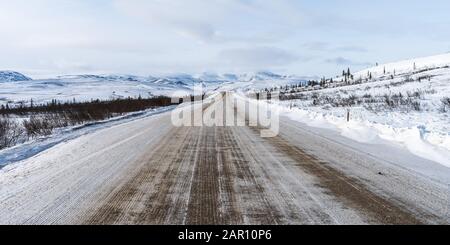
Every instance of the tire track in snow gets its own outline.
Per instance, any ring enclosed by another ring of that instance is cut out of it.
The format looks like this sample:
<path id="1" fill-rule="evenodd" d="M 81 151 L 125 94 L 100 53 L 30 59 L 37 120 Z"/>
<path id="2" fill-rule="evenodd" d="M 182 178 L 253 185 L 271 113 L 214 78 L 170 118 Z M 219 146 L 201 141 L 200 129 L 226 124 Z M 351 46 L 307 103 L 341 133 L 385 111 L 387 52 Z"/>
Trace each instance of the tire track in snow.
<path id="1" fill-rule="evenodd" d="M 318 178 L 320 182 L 320 186 L 338 199 L 344 202 L 346 206 L 355 208 L 365 214 L 371 219 L 367 220 L 372 223 L 393 224 L 421 224 L 422 222 L 416 218 L 413 214 L 409 212 L 381 197 L 367 190 L 362 184 L 355 180 L 330 167 L 324 162 L 318 160 L 297 147 L 292 145 L 288 142 L 280 137 L 275 137 L 267 141 L 282 152 L 296 161 L 301 169 Z"/>
<path id="2" fill-rule="evenodd" d="M 188 135 L 192 132 L 187 128 L 174 128 L 160 143 L 155 150 L 137 161 L 143 162 L 137 173 L 113 193 L 99 210 L 98 210 L 85 222 L 88 224 L 107 224 L 122 223 L 120 224 L 133 223 L 137 224 L 142 223 L 164 223 L 165 218 L 169 207 L 168 194 L 174 184 L 174 177 L 176 177 L 177 171 L 180 167 L 180 163 L 183 158 L 180 152 L 186 152 L 190 146 L 191 139 Z"/>

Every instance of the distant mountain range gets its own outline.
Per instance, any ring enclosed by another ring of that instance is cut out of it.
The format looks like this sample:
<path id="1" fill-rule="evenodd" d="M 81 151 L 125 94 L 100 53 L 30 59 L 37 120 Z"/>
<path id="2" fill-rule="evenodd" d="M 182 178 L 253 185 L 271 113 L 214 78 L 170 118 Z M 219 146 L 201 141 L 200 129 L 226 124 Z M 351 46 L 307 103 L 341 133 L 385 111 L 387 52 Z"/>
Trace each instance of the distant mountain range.
<path id="1" fill-rule="evenodd" d="M 296 84 L 304 81 L 304 78 L 296 76 L 286 76 L 268 72 L 261 72 L 242 74 L 226 74 L 204 73 L 196 75 L 184 74 L 175 74 L 164 76 L 141 76 L 117 74 L 95 75 L 90 74 L 78 75 L 70 75 L 58 76 L 53 78 L 37 79 L 32 80 L 28 77 L 19 73 L 10 71 L 0 72 L 0 104 L 28 103 L 32 98 L 35 103 L 47 102 L 54 99 L 62 101 L 88 101 L 94 99 L 105 99 L 131 97 L 144 96 L 144 97 L 161 95 L 170 96 L 184 96 L 195 92 L 199 84 L 204 92 L 225 91 L 238 90 L 242 91 L 259 90 L 269 87 L 278 87 L 290 84 Z"/>
<path id="2" fill-rule="evenodd" d="M 169 84 L 185 86 L 189 86 L 196 83 L 208 83 L 237 82 L 251 82 L 277 80 L 305 80 L 306 77 L 280 75 L 270 72 L 264 71 L 266 72 L 261 72 L 238 74 L 229 74 L 203 73 L 198 75 L 182 74 L 176 74 L 158 77 L 150 76 L 139 76 L 122 74 L 118 75 L 93 75 L 89 74 L 77 75 L 69 75 L 59 76 L 55 78 L 43 79 L 38 80 L 70 80 L 77 79 L 94 80 L 98 81 L 102 80 L 113 81 L 117 81 L 144 82 L 160 84 Z M 0 71 L 0 81 L 30 81 L 32 79 L 20 73 L 12 71 Z"/>

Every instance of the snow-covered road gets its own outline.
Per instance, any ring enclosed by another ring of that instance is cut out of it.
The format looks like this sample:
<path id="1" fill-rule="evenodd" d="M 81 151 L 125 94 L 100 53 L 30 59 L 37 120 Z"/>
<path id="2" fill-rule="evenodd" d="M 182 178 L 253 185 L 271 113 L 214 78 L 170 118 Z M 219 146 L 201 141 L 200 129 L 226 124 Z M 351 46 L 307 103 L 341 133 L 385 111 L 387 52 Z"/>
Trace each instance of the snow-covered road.
<path id="1" fill-rule="evenodd" d="M 261 138 L 257 127 L 172 127 L 170 112 L 103 129 L 55 146 L 31 158 L 7 166 L 0 170 L 0 224 L 368 224 L 393 224 L 450 223 L 448 178 L 450 170 L 440 165 L 418 158 L 401 149 L 396 149 L 389 146 L 371 146 L 359 144 L 329 132 L 314 129 L 286 118 L 281 118 L 281 132 L 276 138 Z M 206 114 L 213 104 L 199 110 Z"/>

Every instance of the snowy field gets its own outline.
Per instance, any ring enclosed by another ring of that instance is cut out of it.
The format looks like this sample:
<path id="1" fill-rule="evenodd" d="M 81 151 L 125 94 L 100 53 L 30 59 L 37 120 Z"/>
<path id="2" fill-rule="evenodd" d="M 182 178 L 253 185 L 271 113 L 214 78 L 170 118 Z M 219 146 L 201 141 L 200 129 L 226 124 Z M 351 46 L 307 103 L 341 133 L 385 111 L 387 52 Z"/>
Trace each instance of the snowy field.
<path id="1" fill-rule="evenodd" d="M 194 86 L 201 86 L 205 92 L 211 91 L 241 89 L 245 90 L 258 89 L 269 86 L 282 85 L 301 82 L 305 78 L 293 76 L 284 76 L 267 72 L 252 73 L 239 75 L 229 74 L 220 75 L 207 73 L 194 76 L 183 74 L 159 77 L 146 77 L 127 75 L 84 75 L 64 76 L 47 79 L 31 80 L 19 73 L 9 72 L 0 72 L 0 105 L 11 104 L 28 103 L 32 100 L 36 103 L 43 103 L 51 101 L 55 99 L 62 102 L 71 101 L 75 100 L 79 102 L 83 102 L 97 99 L 106 100 L 117 98 L 137 97 L 141 96 L 144 98 L 161 95 L 170 96 L 184 96 L 193 93 Z"/>
<path id="2" fill-rule="evenodd" d="M 50 102 L 53 99 L 64 102 L 74 100 L 83 102 L 98 99 L 104 100 L 116 98 L 136 97 L 141 96 L 145 98 L 157 95 L 168 95 L 175 93 L 188 94 L 190 90 L 189 84 L 174 84 L 177 82 L 154 80 L 149 78 L 126 76 L 90 76 L 67 76 L 51 79 L 20 81 L 16 81 L 0 82 L 0 104 L 7 104 L 5 103 L 16 104 L 21 102 L 28 103 L 31 99 L 36 103 Z"/>

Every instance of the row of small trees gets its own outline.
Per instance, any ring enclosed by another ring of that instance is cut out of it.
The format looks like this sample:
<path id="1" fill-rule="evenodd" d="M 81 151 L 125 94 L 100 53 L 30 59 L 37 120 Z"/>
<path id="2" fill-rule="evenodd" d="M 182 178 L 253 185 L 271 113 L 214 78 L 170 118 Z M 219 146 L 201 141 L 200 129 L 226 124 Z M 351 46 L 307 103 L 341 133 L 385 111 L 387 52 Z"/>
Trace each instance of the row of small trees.
<path id="1" fill-rule="evenodd" d="M 4 118 L 0 118 L 0 149 L 1 149 L 15 145 L 22 136 L 24 134 L 24 130 L 18 122 Z"/>
<path id="2" fill-rule="evenodd" d="M 269 88 L 265 88 L 261 91 L 266 93 L 275 92 L 280 92 L 281 94 L 286 93 L 292 93 L 297 92 L 300 88 L 313 87 L 319 86 L 322 87 L 326 87 L 327 85 L 335 83 L 339 81 L 332 79 L 334 78 L 328 79 L 324 77 L 319 80 L 309 80 L 305 82 L 301 82 L 294 84 L 276 87 Z M 354 84 L 355 83 L 359 81 L 354 81 L 354 75 L 350 73 L 350 68 L 347 68 L 349 69 L 343 71 L 343 78 L 340 82 L 346 85 Z"/>
<path id="3" fill-rule="evenodd" d="M 89 122 L 108 119 L 115 116 L 119 116 L 130 112 L 141 111 L 152 108 L 171 105 L 172 103 L 171 99 L 167 97 L 158 97 L 145 99 L 141 97 L 135 98 L 129 98 L 124 99 L 104 100 L 94 100 L 87 102 L 79 102 L 74 101 L 68 102 L 62 102 L 54 100 L 44 104 L 38 105 L 32 102 L 27 104 L 23 103 L 16 106 L 4 105 L 0 107 L 0 149 L 13 146 L 19 142 L 28 140 L 32 138 L 49 135 L 57 128 L 77 125 Z M 26 117 L 26 119 L 21 121 L 14 119 L 18 117 Z"/>
<path id="4" fill-rule="evenodd" d="M 30 103 L 22 103 L 13 106 L 8 104 L 0 106 L 0 115 L 8 115 L 12 114 L 21 115 L 33 113 L 47 113 L 72 112 L 90 114 L 93 119 L 102 118 L 115 113 L 118 114 L 135 111 L 144 110 L 152 107 L 167 106 L 171 104 L 171 99 L 165 96 L 149 98 L 143 98 L 140 96 L 136 98 L 129 97 L 124 99 L 102 100 L 97 99 L 85 102 L 68 101 L 64 102 L 54 99 L 48 102 L 37 105 L 31 100 Z"/>
<path id="5" fill-rule="evenodd" d="M 366 76 L 355 79 L 355 76 L 351 73 L 350 68 L 346 68 L 348 69 L 342 71 L 342 78 L 339 80 L 332 78 L 328 79 L 324 77 L 319 80 L 310 80 L 306 82 L 296 84 L 277 87 L 269 88 L 262 90 L 266 92 L 271 92 L 278 91 L 282 95 L 285 93 L 292 93 L 299 92 L 298 88 L 309 87 L 316 87 L 325 88 L 331 85 L 338 86 L 342 86 L 360 84 L 372 81 L 374 78 L 372 72 L 368 71 Z M 435 69 L 442 68 L 448 68 L 448 66 L 440 67 L 425 68 L 419 70 L 414 62 L 413 67 L 414 73 L 419 73 Z M 422 76 L 418 78 L 419 82 L 425 79 L 430 80 L 431 76 Z M 389 73 L 392 80 L 398 74 L 394 68 L 393 73 Z M 384 75 L 387 75 L 386 66 L 383 70 Z M 410 76 L 406 76 L 406 80 L 411 80 Z"/>

